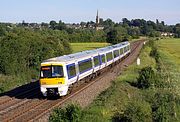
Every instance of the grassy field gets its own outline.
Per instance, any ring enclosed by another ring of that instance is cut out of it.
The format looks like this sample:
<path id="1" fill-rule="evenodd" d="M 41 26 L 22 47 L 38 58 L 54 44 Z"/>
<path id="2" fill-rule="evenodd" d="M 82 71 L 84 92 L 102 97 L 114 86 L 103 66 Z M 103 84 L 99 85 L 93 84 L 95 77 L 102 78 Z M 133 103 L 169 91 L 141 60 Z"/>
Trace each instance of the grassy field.
<path id="1" fill-rule="evenodd" d="M 73 53 L 82 51 L 86 50 L 90 50 L 98 48 L 107 46 L 108 45 L 110 44 L 106 43 L 98 43 L 94 42 L 96 43 L 71 43 L 71 48 L 72 46 Z"/>
<path id="2" fill-rule="evenodd" d="M 160 50 L 161 60 L 163 65 L 166 72 L 165 72 L 170 78 L 170 82 L 172 82 L 172 85 L 173 83 L 176 89 L 174 89 L 176 93 L 180 95 L 180 39 L 163 39 L 165 40 L 161 40 L 158 42 L 159 52 Z"/>
<path id="3" fill-rule="evenodd" d="M 164 68 L 165 74 L 165 75 L 169 77 L 169 79 L 168 77 L 170 83 L 173 87 L 174 88 L 170 90 L 175 93 L 179 98 L 180 94 L 180 39 L 173 39 L 169 38 L 171 39 L 164 39 L 159 41 L 158 44 L 159 49 L 161 57 L 161 62 Z M 177 106 L 177 116 L 180 121 L 180 106 Z"/>

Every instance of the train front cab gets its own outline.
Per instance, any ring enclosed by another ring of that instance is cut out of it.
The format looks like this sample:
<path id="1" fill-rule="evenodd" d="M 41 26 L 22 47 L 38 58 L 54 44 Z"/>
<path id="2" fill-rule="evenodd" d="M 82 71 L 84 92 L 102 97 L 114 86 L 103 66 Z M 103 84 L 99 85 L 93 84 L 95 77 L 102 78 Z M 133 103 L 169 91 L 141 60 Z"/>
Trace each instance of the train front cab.
<path id="1" fill-rule="evenodd" d="M 65 69 L 62 64 L 41 64 L 40 79 L 40 89 L 44 97 L 45 96 L 49 96 L 54 95 L 52 96 L 57 95 L 62 96 L 66 95 L 68 90 L 68 86 L 66 82 L 65 71 L 64 71 Z"/>

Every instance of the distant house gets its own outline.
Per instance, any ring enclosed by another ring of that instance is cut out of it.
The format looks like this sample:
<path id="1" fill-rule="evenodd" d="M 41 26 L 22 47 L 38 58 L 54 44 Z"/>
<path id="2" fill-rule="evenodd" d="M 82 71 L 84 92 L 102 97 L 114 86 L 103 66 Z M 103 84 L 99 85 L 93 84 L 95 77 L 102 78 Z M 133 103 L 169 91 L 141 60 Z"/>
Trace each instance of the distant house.
<path id="1" fill-rule="evenodd" d="M 174 33 L 165 32 L 161 32 L 161 36 L 165 37 L 169 37 L 174 36 Z"/>

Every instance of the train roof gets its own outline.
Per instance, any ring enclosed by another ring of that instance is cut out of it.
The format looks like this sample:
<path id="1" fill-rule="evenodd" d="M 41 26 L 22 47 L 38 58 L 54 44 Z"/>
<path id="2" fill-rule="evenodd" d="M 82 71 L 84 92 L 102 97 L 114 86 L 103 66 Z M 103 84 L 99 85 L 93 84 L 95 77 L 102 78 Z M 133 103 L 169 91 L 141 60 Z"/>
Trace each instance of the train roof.
<path id="1" fill-rule="evenodd" d="M 54 62 L 68 62 L 74 60 L 80 59 L 86 57 L 95 55 L 99 55 L 97 54 L 100 53 L 107 52 L 115 48 L 123 47 L 128 44 L 130 43 L 128 42 L 124 42 L 114 45 L 101 48 L 97 49 L 84 51 L 71 54 L 57 57 L 48 59 L 44 61 L 43 62 L 43 63 Z"/>

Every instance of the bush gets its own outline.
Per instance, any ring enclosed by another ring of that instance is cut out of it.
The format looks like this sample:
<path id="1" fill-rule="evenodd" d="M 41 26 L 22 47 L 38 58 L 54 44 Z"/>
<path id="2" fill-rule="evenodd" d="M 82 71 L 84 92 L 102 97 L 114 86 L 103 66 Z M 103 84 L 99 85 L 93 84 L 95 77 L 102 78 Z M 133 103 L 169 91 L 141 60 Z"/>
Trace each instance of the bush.
<path id="1" fill-rule="evenodd" d="M 61 109 L 57 108 L 55 109 L 50 116 L 49 119 L 50 122 L 79 122 L 82 116 L 82 112 L 80 111 L 82 111 L 80 107 L 76 105 L 72 104 L 70 105 L 69 105 L 65 108 L 64 109 L 60 108 Z"/>
<path id="2" fill-rule="evenodd" d="M 150 56 L 154 58 L 155 58 L 155 59 L 158 64 L 159 60 L 159 56 L 160 58 L 159 51 L 158 53 L 157 47 L 153 47 L 150 53 Z"/>
<path id="3" fill-rule="evenodd" d="M 124 111 L 120 112 L 116 112 L 113 117 L 113 121 L 116 122 L 138 122 L 151 121 L 152 116 L 151 115 L 151 109 L 149 104 L 145 102 L 141 101 L 135 101 L 137 100 L 130 102 L 126 105 L 126 106 Z"/>
<path id="4" fill-rule="evenodd" d="M 0 89 L 0 93 L 3 93 L 4 92 L 4 88 L 2 86 Z"/>
<path id="5" fill-rule="evenodd" d="M 165 92 L 166 91 L 160 91 L 162 92 L 157 92 L 154 96 L 151 102 L 152 102 L 151 104 L 152 108 L 153 120 L 156 121 L 161 121 L 159 122 L 168 121 L 174 121 L 175 119 L 175 110 L 176 106 L 174 94 L 170 93 L 169 91 Z"/>
<path id="6" fill-rule="evenodd" d="M 154 69 L 153 71 L 152 67 L 148 67 L 150 66 L 146 67 L 142 69 L 141 70 L 139 73 L 139 77 L 137 79 L 137 86 L 138 88 L 142 88 L 143 89 L 148 88 L 152 86 L 154 86 L 157 81 L 156 82 L 157 78 L 157 74 L 156 76 Z"/>

